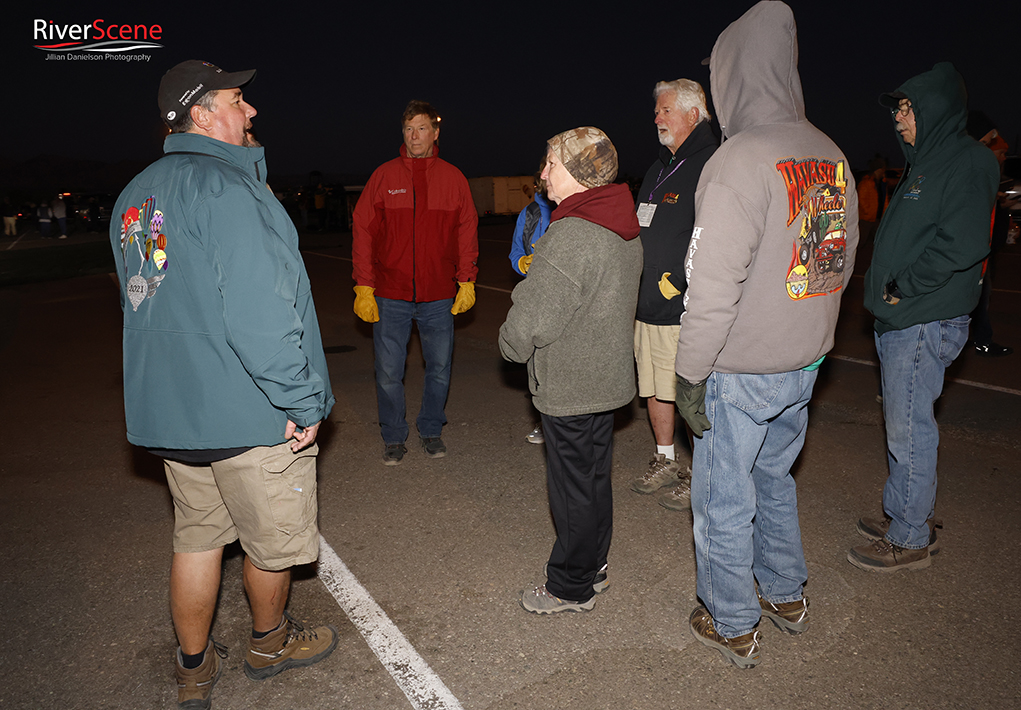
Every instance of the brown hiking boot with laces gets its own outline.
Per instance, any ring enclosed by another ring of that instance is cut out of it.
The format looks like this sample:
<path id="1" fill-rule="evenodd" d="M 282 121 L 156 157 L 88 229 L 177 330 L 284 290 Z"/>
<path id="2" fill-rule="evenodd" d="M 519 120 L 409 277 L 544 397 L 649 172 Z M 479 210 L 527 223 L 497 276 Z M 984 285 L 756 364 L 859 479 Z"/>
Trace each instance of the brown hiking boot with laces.
<path id="1" fill-rule="evenodd" d="M 203 661 L 197 668 L 191 669 L 183 668 L 182 650 L 178 647 L 176 657 L 176 672 L 178 688 L 178 710 L 208 710 L 211 706 L 211 693 L 223 670 L 222 658 L 227 658 L 227 647 L 217 643 L 210 637 L 204 653 Z"/>
<path id="2" fill-rule="evenodd" d="M 312 665 L 328 657 L 336 647 L 338 640 L 338 631 L 331 625 L 307 629 L 285 611 L 281 625 L 261 639 L 250 638 L 248 651 L 244 666 L 245 673 L 251 680 L 262 680 L 273 676 L 289 668 L 304 667 Z"/>

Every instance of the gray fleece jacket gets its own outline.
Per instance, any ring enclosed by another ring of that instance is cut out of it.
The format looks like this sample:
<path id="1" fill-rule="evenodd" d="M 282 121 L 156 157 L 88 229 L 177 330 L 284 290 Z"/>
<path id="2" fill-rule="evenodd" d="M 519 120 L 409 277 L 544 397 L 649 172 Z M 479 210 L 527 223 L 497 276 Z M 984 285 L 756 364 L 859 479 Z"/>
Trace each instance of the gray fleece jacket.
<path id="1" fill-rule="evenodd" d="M 540 412 L 552 416 L 574 416 L 612 410 L 630 402 L 636 392 L 633 359 L 633 327 L 643 260 L 638 224 L 629 192 L 624 185 L 607 185 L 565 199 L 553 214 L 554 221 L 538 244 L 527 277 L 512 290 L 512 306 L 500 330 L 499 343 L 502 355 L 509 361 L 527 363 L 533 403 Z"/>
<path id="2" fill-rule="evenodd" d="M 782 2 L 761 1 L 721 33 L 710 56 L 711 89 L 725 142 L 704 166 L 695 197 L 695 224 L 684 269 L 688 281 L 675 370 L 691 383 L 703 380 L 712 372 L 758 374 L 793 371 L 810 365 L 831 350 L 841 295 L 852 273 L 858 240 L 857 197 L 848 162 L 838 147 L 806 119 L 798 66 L 796 27 L 790 8 Z"/>

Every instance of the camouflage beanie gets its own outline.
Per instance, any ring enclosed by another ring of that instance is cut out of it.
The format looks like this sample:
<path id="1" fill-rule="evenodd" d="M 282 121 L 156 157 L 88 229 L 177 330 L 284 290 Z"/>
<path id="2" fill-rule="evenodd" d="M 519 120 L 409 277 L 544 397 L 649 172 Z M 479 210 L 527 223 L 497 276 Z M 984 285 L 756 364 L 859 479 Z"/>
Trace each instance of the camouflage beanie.
<path id="1" fill-rule="evenodd" d="M 618 168 L 617 152 L 607 135 L 596 127 L 581 127 L 560 133 L 548 141 L 549 149 L 555 153 L 570 174 L 578 183 L 587 188 L 599 187 L 612 183 L 617 174 Z"/>

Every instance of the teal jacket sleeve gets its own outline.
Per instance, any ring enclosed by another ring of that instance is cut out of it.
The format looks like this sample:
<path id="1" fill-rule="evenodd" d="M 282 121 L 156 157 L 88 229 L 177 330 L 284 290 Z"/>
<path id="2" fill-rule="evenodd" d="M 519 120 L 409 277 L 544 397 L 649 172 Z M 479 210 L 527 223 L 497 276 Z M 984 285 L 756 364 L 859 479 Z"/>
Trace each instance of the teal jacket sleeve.
<path id="1" fill-rule="evenodd" d="M 274 226 L 275 216 L 243 186 L 228 188 L 204 202 L 209 226 L 211 256 L 222 301 L 224 329 L 226 340 L 256 384 L 266 395 L 272 405 L 286 413 L 287 418 L 303 428 L 326 418 L 330 396 L 323 378 L 311 366 L 302 348 L 303 326 L 298 307 L 299 298 L 308 289 L 296 244 L 290 244 Z"/>

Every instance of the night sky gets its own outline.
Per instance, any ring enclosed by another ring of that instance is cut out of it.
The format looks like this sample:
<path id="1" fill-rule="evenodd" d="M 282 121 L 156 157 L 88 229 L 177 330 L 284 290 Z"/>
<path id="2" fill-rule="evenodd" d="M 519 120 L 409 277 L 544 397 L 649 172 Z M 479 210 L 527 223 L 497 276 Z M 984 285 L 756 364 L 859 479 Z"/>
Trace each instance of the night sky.
<path id="1" fill-rule="evenodd" d="M 641 177 L 657 152 L 652 93 L 655 82 L 687 76 L 709 89 L 708 67 L 702 66 L 720 32 L 753 3 L 723 1 L 695 3 L 414 3 L 276 3 L 268 14 L 250 4 L 172 3 L 25 3 L 6 10 L 2 25 L 4 159 L 6 165 L 44 154 L 91 160 L 153 160 L 160 155 L 164 131 L 155 96 L 162 73 L 182 59 L 204 59 L 231 71 L 255 67 L 259 74 L 244 96 L 259 112 L 253 123 L 266 150 L 271 175 L 300 175 L 316 169 L 331 174 L 365 175 L 396 154 L 401 141 L 399 117 L 409 99 L 430 100 L 443 116 L 440 154 L 469 176 L 523 174 L 534 171 L 549 136 L 578 125 L 595 125 L 607 132 L 619 150 L 622 172 Z M 876 97 L 942 60 L 953 61 L 968 85 L 971 108 L 983 109 L 999 126 L 1015 154 L 1021 129 L 1019 87 L 1021 13 L 1015 3 L 967 2 L 833 2 L 791 0 L 799 28 L 801 74 L 808 118 L 837 142 L 858 169 L 879 151 L 896 167 L 904 162 L 888 111 L 877 104 Z M 162 48 L 138 51 L 152 56 L 148 62 L 46 60 L 47 53 L 34 48 L 33 19 L 63 24 L 160 24 Z"/>

